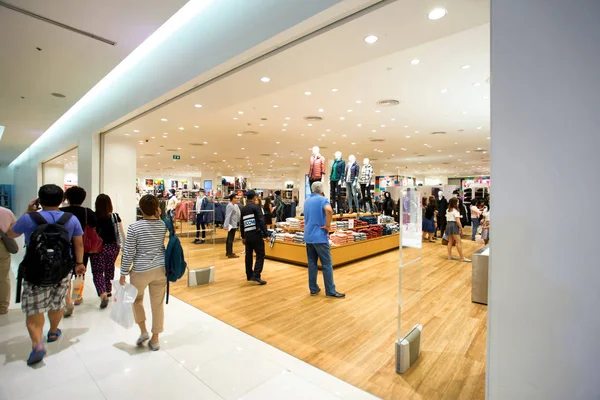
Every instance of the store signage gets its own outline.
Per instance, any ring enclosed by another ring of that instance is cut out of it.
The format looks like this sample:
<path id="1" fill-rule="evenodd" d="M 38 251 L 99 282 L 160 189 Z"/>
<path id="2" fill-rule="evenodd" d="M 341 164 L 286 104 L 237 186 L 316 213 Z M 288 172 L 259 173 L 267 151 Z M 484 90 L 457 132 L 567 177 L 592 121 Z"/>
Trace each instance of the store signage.
<path id="1" fill-rule="evenodd" d="M 173 159 L 176 160 L 180 160 L 180 155 L 173 155 Z"/>

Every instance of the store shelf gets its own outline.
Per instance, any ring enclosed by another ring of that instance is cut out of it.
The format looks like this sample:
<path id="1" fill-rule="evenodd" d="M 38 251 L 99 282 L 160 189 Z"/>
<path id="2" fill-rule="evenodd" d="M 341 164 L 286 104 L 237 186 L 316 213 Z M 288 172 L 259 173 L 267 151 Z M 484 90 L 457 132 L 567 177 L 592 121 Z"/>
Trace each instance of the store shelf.
<path id="1" fill-rule="evenodd" d="M 331 246 L 332 264 L 336 267 L 355 261 L 395 249 L 399 249 L 399 234 L 395 233 L 387 236 L 336 246 Z M 307 266 L 307 261 L 306 246 L 303 244 L 284 242 L 276 242 L 272 248 L 266 243 L 265 250 L 266 258 L 300 265 Z"/>

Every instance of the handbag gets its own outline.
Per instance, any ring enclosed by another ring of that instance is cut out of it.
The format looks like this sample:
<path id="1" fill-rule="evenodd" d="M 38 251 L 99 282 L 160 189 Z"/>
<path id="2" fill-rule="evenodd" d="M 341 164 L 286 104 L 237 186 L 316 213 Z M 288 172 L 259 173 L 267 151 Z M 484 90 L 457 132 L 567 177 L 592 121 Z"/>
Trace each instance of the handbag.
<path id="1" fill-rule="evenodd" d="M 84 230 L 83 240 L 84 244 L 84 252 L 90 254 L 97 254 L 101 252 L 103 246 L 103 242 L 96 230 L 88 225 L 88 219 L 87 217 L 88 213 L 88 209 L 84 207 L 85 213 L 85 222 L 86 226 Z"/>
<path id="2" fill-rule="evenodd" d="M 111 218 L 115 232 L 115 237 L 120 248 L 122 249 L 124 246 L 124 242 L 123 237 L 124 237 L 119 221 L 119 217 L 117 213 L 111 213 Z"/>
<path id="3" fill-rule="evenodd" d="M 8 252 L 12 254 L 17 254 L 19 250 L 19 247 L 16 241 L 8 236 L 9 235 L 1 230 L 0 231 L 0 239 L 4 244 Z"/>

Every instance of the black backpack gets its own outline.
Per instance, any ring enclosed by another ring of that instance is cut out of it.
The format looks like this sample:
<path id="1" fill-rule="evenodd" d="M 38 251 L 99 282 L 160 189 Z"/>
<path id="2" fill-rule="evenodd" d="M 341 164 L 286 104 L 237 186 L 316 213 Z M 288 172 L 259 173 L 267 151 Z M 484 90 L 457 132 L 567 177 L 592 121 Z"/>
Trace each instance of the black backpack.
<path id="1" fill-rule="evenodd" d="M 19 268 L 17 294 L 17 303 L 20 302 L 21 284 L 23 279 L 36 286 L 52 286 L 59 283 L 72 272 L 75 265 L 71 250 L 71 241 L 65 225 L 73 216 L 69 213 L 64 213 L 55 223 L 49 224 L 40 213 L 34 212 L 29 214 L 32 220 L 37 226 L 31 235 L 25 256 Z"/>

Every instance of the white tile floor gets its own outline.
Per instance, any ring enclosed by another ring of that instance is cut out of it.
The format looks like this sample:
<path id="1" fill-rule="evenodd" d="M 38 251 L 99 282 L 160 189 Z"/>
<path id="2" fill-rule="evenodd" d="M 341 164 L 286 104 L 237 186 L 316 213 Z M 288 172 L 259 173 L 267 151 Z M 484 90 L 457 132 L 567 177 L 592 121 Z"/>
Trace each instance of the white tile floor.
<path id="1" fill-rule="evenodd" d="M 162 347 L 158 352 L 135 348 L 135 340 L 139 334 L 135 327 L 127 331 L 108 319 L 108 310 L 100 310 L 89 274 L 84 295 L 86 302 L 77 308 L 75 314 L 62 322 L 63 337 L 58 342 L 45 345 L 48 353 L 43 362 L 34 367 L 28 367 L 25 362 L 30 350 L 30 341 L 24 325 L 24 317 L 17 305 L 13 305 L 8 314 L 0 317 L 0 400 L 35 399 L 39 398 L 54 399 L 84 398 L 88 400 L 103 399 L 242 399 L 249 400 L 282 399 L 373 399 L 376 398 L 261 341 L 254 338 L 172 297 L 166 307 L 165 332 L 161 337 Z"/>

